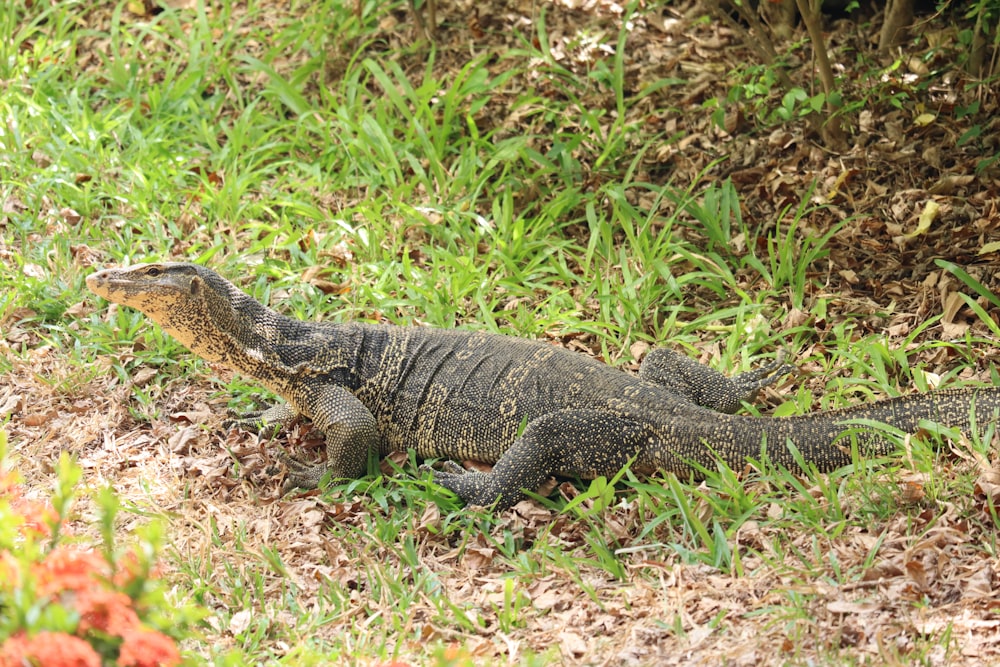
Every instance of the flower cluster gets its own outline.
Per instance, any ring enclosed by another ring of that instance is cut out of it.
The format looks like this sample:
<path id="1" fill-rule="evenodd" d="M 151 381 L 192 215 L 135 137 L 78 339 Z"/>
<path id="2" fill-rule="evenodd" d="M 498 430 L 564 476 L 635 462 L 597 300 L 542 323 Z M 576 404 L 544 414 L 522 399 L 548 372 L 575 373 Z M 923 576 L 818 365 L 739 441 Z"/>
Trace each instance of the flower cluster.
<path id="1" fill-rule="evenodd" d="M 119 555 L 113 548 L 112 524 L 118 501 L 108 492 L 98 499 L 103 515 L 104 548 L 100 551 L 76 548 L 66 542 L 69 531 L 67 516 L 80 470 L 66 458 L 59 463 L 59 482 L 52 498 L 46 502 L 25 498 L 16 474 L 6 468 L 6 434 L 0 429 L 0 667 L 44 666 L 49 667 L 146 667 L 179 665 L 183 662 L 175 640 L 155 627 L 170 628 L 171 635 L 184 631 L 188 619 L 173 616 L 154 573 L 155 544 L 148 540 L 135 549 Z"/>

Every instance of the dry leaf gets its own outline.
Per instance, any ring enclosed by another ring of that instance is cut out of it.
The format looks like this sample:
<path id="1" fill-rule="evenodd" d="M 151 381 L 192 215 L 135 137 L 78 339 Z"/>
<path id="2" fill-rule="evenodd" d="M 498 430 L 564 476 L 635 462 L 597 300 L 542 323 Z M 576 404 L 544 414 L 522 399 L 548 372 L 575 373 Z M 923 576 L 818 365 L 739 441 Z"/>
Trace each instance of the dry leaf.
<path id="1" fill-rule="evenodd" d="M 186 451 L 190 443 L 196 439 L 201 432 L 200 429 L 194 426 L 187 426 L 174 433 L 168 440 L 167 444 L 170 451 L 174 453 L 181 453 Z"/>
<path id="2" fill-rule="evenodd" d="M 582 635 L 572 631 L 564 630 L 558 636 L 561 651 L 564 656 L 582 655 L 587 653 L 588 649 L 588 644 Z"/>
<path id="3" fill-rule="evenodd" d="M 252 614 L 251 610 L 244 609 L 234 613 L 230 620 L 228 629 L 235 637 L 246 631 L 249 626 L 252 619 Z"/>
<path id="4" fill-rule="evenodd" d="M 940 210 L 940 205 L 932 200 L 928 200 L 925 204 L 923 210 L 919 216 L 917 228 L 912 232 L 903 235 L 908 238 L 912 238 L 924 234 L 930 229 L 933 222 L 937 216 Z"/>
<path id="5" fill-rule="evenodd" d="M 137 386 L 142 387 L 149 383 L 149 381 L 155 377 L 158 371 L 154 368 L 146 366 L 143 366 L 136 370 L 132 377 L 132 382 Z"/>
<path id="6" fill-rule="evenodd" d="M 58 414 L 56 410 L 53 409 L 48 411 L 39 413 L 34 413 L 26 415 L 21 418 L 22 423 L 27 426 L 40 426 L 47 423 L 56 418 Z"/>
<path id="7" fill-rule="evenodd" d="M 32 263 L 25 263 L 22 270 L 25 275 L 32 278 L 41 279 L 46 279 L 46 274 L 44 268 L 39 265 Z"/>
<path id="8" fill-rule="evenodd" d="M 832 613 L 845 614 L 864 614 L 876 611 L 880 608 L 880 604 L 873 602 L 864 602 L 840 600 L 835 600 L 827 603 L 826 609 Z"/>
<path id="9" fill-rule="evenodd" d="M 919 591 L 926 591 L 928 586 L 928 574 L 925 567 L 921 562 L 914 560 L 909 560 L 904 565 L 906 573 L 916 586 Z"/>
<path id="10" fill-rule="evenodd" d="M 646 341 L 635 341 L 630 347 L 630 353 L 633 360 L 640 361 L 648 352 L 651 346 Z"/>
<path id="11" fill-rule="evenodd" d="M 0 406 L 0 420 L 4 419 L 8 416 L 21 409 L 22 403 L 22 396 L 18 394 L 11 394 Z"/>

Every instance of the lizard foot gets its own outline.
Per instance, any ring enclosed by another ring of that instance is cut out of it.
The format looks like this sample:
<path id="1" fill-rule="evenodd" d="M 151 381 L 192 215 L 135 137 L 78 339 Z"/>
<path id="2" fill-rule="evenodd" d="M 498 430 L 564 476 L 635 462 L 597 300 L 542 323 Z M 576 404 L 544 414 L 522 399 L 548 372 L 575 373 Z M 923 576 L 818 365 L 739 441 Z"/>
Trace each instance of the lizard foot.
<path id="1" fill-rule="evenodd" d="M 730 380 L 736 388 L 739 395 L 745 400 L 753 400 L 760 390 L 773 384 L 786 375 L 794 372 L 798 369 L 793 365 L 783 363 L 786 356 L 785 351 L 779 349 L 773 361 L 759 368 L 733 376 Z"/>
<path id="2" fill-rule="evenodd" d="M 223 421 L 221 426 L 225 429 L 238 428 L 248 430 L 268 439 L 274 437 L 284 427 L 290 426 L 296 419 L 298 415 L 286 405 L 278 405 L 243 413 L 239 413 L 232 410 L 228 411 L 229 418 Z"/>
<path id="3" fill-rule="evenodd" d="M 761 389 L 772 385 L 787 374 L 796 370 L 794 366 L 784 363 L 785 354 L 781 350 L 774 361 L 761 367 L 730 378 L 679 353 L 665 348 L 652 350 L 643 361 L 639 371 L 639 378 L 660 386 L 684 400 L 720 412 L 730 414 L 735 413 L 744 401 L 749 402 L 753 401 Z"/>
<path id="4" fill-rule="evenodd" d="M 287 493 L 297 488 L 308 489 L 318 488 L 320 482 L 327 470 L 325 463 L 316 464 L 303 461 L 287 453 L 284 449 L 279 447 L 277 455 L 278 460 L 286 466 L 287 470 L 286 479 L 282 488 L 282 493 Z"/>
<path id="5" fill-rule="evenodd" d="M 492 473 L 485 473 L 466 469 L 453 461 L 443 461 L 441 471 L 426 465 L 421 466 L 420 470 L 430 472 L 435 483 L 455 493 L 468 505 L 476 505 L 484 507 L 489 507 L 500 501 L 502 507 L 507 507 L 514 504 L 524 496 L 520 492 L 515 493 L 513 499 L 509 499 L 496 488 L 496 479 Z"/>

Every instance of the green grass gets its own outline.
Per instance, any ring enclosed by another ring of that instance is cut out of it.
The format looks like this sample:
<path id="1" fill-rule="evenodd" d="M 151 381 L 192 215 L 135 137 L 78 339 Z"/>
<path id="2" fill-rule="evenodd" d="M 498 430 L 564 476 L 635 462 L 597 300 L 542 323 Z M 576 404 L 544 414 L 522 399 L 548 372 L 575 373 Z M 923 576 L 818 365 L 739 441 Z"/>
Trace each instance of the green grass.
<path id="1" fill-rule="evenodd" d="M 213 380 L 214 371 L 131 310 L 108 311 L 85 291 L 83 279 L 94 265 L 167 258 L 206 262 L 259 298 L 302 319 L 369 320 L 480 328 L 516 335 L 576 340 L 611 364 L 630 364 L 632 343 L 674 344 L 694 352 L 717 345 L 719 369 L 738 373 L 779 348 L 819 371 L 782 390 L 788 415 L 925 387 L 917 361 L 944 347 L 966 366 L 989 341 L 934 342 L 919 325 L 905 338 L 888 341 L 845 313 L 829 315 L 830 298 L 815 291 L 835 227 L 819 237 L 802 237 L 800 223 L 811 215 L 808 192 L 767 225 L 751 225 L 741 216 L 738 194 L 730 182 L 697 182 L 686 190 L 638 180 L 642 156 L 671 140 L 626 121 L 644 96 L 624 92 L 625 32 L 614 56 L 583 77 L 553 59 L 542 20 L 519 39 L 520 49 L 472 57 L 458 68 L 436 68 L 441 51 L 385 50 L 377 21 L 394 9 L 369 1 L 358 18 L 351 2 L 294 2 L 294 12 L 262 21 L 263 8 L 224 1 L 210 10 L 165 10 L 153 17 L 134 17 L 123 4 L 14 2 L 0 20 L 0 175 L 0 200 L 7 203 L 0 227 L 0 321 L 27 333 L 0 361 L 4 374 L 49 345 L 69 372 L 43 381 L 72 398 L 105 369 L 124 386 L 140 367 L 156 369 L 152 381 L 129 392 L 128 410 L 137 425 L 167 420 L 164 397 L 192 383 L 209 387 L 220 403 L 256 391 L 239 379 Z M 731 577 L 773 571 L 788 581 L 761 622 L 780 625 L 796 647 L 787 659 L 862 662 L 848 649 L 810 636 L 823 596 L 807 582 L 855 583 L 873 563 L 880 540 L 859 561 L 841 564 L 831 546 L 862 529 L 874 536 L 895 518 L 914 522 L 913 535 L 930 528 L 894 494 L 900 470 L 926 473 L 929 501 L 947 500 L 976 525 L 985 524 L 970 502 L 973 476 L 938 472 L 948 447 L 915 443 L 909 460 L 892 459 L 888 468 L 863 462 L 832 475 L 797 476 L 762 463 L 749 482 L 722 466 L 701 487 L 670 479 L 583 482 L 576 500 L 544 499 L 558 518 L 543 527 L 463 509 L 453 496 L 429 483 L 411 459 L 397 473 L 331 486 L 322 497 L 323 508 L 349 506 L 350 521 L 325 520 L 327 538 L 357 567 L 356 576 L 328 577 L 307 605 L 280 546 L 249 548 L 252 518 L 224 530 L 205 517 L 211 550 L 176 553 L 180 593 L 212 606 L 217 616 L 202 648 L 244 608 L 258 611 L 233 634 L 248 663 L 319 664 L 340 657 L 364 663 L 412 653 L 423 641 L 426 664 L 474 664 L 472 639 L 490 630 L 514 635 L 551 614 L 534 608 L 526 586 L 553 577 L 607 606 L 607 586 L 659 581 L 655 562 L 706 566 Z M 497 585 L 492 606 L 473 609 L 442 594 L 441 572 L 424 560 L 424 549 L 484 558 L 484 575 Z M 526 665 L 560 658 L 559 647 L 525 646 L 517 658 Z M 902 661 L 920 660 L 942 637 L 921 637 Z M 663 632 L 684 636 L 682 617 L 660 609 Z M 331 294 L 302 280 L 310 266 L 338 289 Z M 79 19 L 89 12 L 109 12 L 107 33 Z M 787 328 L 781 324 L 792 307 L 805 312 L 808 324 Z M 407 609 L 423 606 L 430 616 L 415 624 Z M 995 334 L 995 326 L 979 303 L 968 303 Z M 734 621 L 723 613 L 711 623 L 720 633 Z M 511 113 L 521 120 L 512 130 L 501 122 Z M 824 354 L 795 356 L 820 344 Z M 69 314 L 82 301 L 96 309 Z M 99 64 L 77 68 L 84 54 Z M 973 278 L 955 274 L 982 295 Z"/>

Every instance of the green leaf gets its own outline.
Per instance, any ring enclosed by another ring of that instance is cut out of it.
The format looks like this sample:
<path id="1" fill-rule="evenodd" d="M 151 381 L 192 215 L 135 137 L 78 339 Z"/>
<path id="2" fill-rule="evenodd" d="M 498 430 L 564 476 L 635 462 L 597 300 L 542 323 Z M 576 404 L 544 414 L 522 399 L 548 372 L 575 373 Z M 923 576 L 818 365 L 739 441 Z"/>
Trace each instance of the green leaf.
<path id="1" fill-rule="evenodd" d="M 968 287 L 987 300 L 996 307 L 1000 307 L 1000 297 L 999 297 L 968 274 L 965 270 L 951 262 L 940 259 L 936 259 L 935 264 L 952 274 Z"/>

